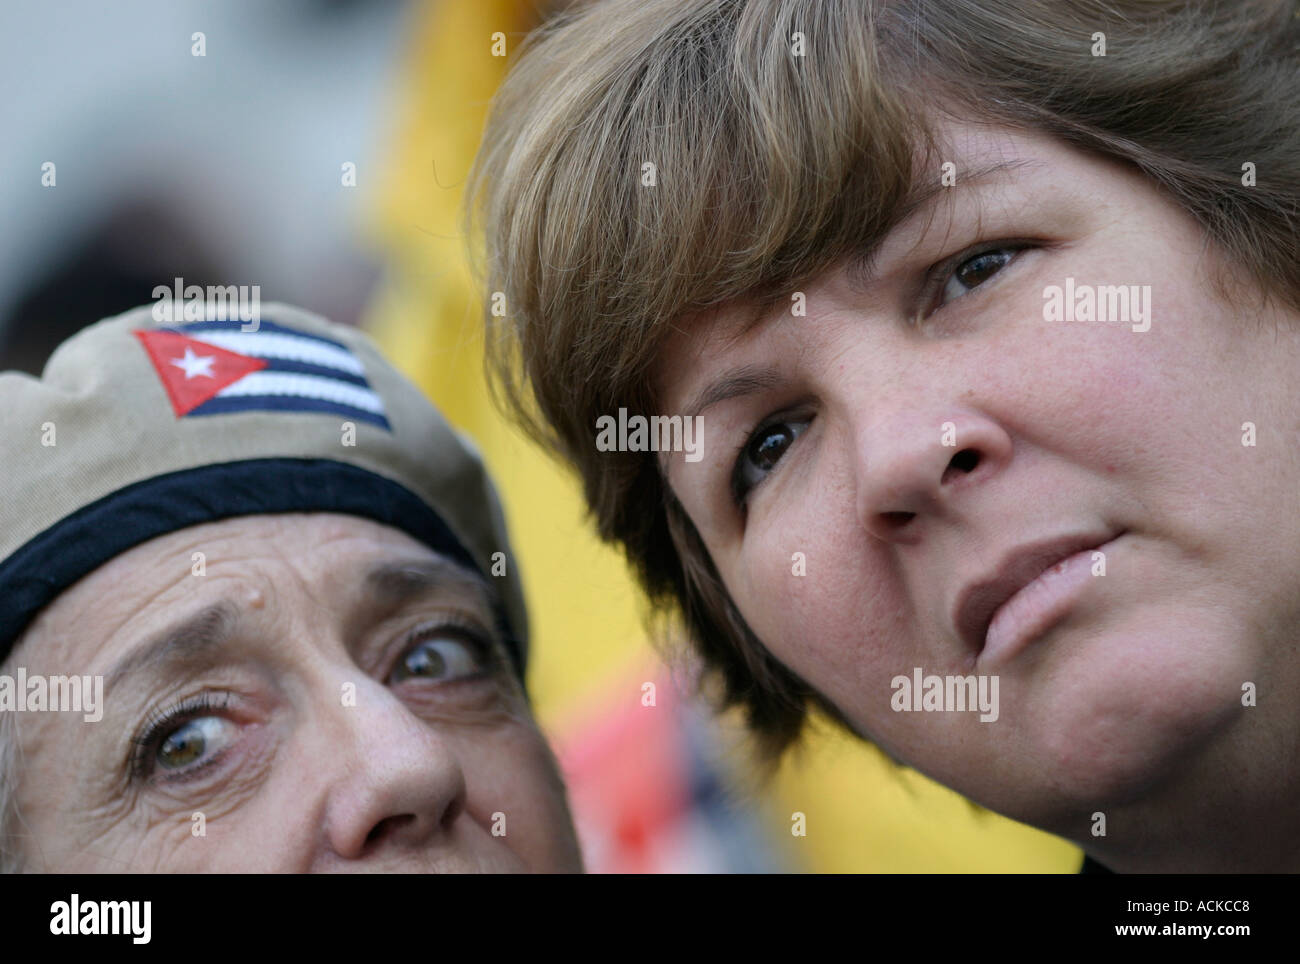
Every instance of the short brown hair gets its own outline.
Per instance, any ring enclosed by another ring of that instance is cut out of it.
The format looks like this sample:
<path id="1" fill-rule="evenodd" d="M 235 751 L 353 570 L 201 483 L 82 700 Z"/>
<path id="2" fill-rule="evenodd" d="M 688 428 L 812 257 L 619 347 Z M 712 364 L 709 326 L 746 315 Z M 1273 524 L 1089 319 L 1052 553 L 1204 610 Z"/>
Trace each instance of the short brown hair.
<path id="1" fill-rule="evenodd" d="M 1297 121 L 1300 33 L 1295 2 L 1102 0 L 603 0 L 562 14 L 528 38 L 496 98 L 467 194 L 467 231 L 485 242 L 484 290 L 505 293 L 507 321 L 489 318 L 489 362 L 504 400 L 534 436 L 557 449 L 578 469 L 600 534 L 622 546 L 652 600 L 678 606 L 706 665 L 721 679 L 723 703 L 741 705 L 770 762 L 799 736 L 812 704 L 839 718 L 831 705 L 770 655 L 730 601 L 701 540 L 648 453 L 596 451 L 595 419 L 619 409 L 648 414 L 656 410 L 649 374 L 664 340 L 684 318 L 727 302 L 768 307 L 845 257 L 867 255 L 909 211 L 919 165 L 935 148 L 929 119 L 946 112 L 1037 131 L 1136 166 L 1199 222 L 1222 253 L 1265 293 L 1300 308 L 1300 261 L 1296 225 L 1300 201 L 1300 125 Z M 654 190 L 640 184 L 645 162 L 656 165 Z M 1243 163 L 1254 163 L 1258 184 L 1243 186 Z M 1101 32 L 1106 55 L 1093 54 Z"/>

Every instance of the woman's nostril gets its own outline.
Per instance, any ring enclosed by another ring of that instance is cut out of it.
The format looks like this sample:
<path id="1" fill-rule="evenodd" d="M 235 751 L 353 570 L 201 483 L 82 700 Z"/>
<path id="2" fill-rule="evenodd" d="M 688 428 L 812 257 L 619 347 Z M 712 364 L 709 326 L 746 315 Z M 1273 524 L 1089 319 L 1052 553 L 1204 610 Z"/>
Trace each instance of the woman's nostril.
<path id="1" fill-rule="evenodd" d="M 979 453 L 973 449 L 964 449 L 953 456 L 941 479 L 941 484 L 948 482 L 953 474 L 968 474 L 976 468 L 980 461 Z"/>
<path id="2" fill-rule="evenodd" d="M 915 513 L 900 511 L 894 511 L 881 513 L 881 518 L 884 523 L 892 528 L 900 528 L 907 524 L 911 519 L 915 517 Z"/>
<path id="3" fill-rule="evenodd" d="M 415 820 L 414 815 L 410 814 L 401 815 L 388 817 L 382 820 L 373 827 L 366 839 L 366 846 L 370 847 L 389 833 Z"/>

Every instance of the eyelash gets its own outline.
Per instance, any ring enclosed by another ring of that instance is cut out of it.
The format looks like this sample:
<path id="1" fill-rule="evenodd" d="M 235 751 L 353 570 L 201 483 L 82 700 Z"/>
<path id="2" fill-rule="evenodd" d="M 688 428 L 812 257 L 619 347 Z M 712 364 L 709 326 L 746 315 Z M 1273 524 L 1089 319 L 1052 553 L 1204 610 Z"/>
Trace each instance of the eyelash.
<path id="1" fill-rule="evenodd" d="M 153 760 L 164 737 L 174 730 L 194 719 L 210 714 L 214 710 L 224 710 L 229 706 L 230 693 L 205 692 L 184 699 L 161 710 L 152 712 L 137 735 L 131 740 L 135 747 L 131 760 L 131 774 L 137 780 L 146 780 L 153 773 Z M 209 760 L 179 772 L 175 778 L 184 778 L 218 759 L 219 755 Z"/>
<path id="2" fill-rule="evenodd" d="M 1005 251 L 1011 253 L 1011 257 L 983 282 L 969 290 L 982 287 L 1015 262 L 1021 253 L 1040 244 L 1030 240 L 1007 239 L 979 244 L 965 249 L 930 267 L 923 277 L 917 299 L 919 303 L 928 307 L 918 316 L 918 320 L 931 316 L 953 302 L 937 303 L 947 284 L 966 263 L 988 254 Z M 742 512 L 746 508 L 749 495 L 766 480 L 785 458 L 786 452 L 782 453 L 775 466 L 756 482 L 746 488 L 742 480 L 742 460 L 751 445 L 765 433 L 778 426 L 790 424 L 791 415 L 768 416 L 760 425 L 746 435 L 733 454 L 730 490 L 733 502 Z M 797 440 L 802 431 L 794 433 L 790 446 Z"/>

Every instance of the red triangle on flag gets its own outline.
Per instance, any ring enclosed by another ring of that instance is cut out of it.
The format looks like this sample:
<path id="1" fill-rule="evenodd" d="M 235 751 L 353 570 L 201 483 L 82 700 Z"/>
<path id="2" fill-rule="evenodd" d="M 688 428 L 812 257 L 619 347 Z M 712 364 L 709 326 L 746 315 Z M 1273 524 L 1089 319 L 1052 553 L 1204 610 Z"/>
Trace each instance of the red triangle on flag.
<path id="1" fill-rule="evenodd" d="M 136 334 L 144 346 L 170 400 L 177 417 L 181 417 L 213 397 L 221 390 L 250 373 L 267 367 L 268 361 L 230 351 L 172 331 L 135 330 Z"/>

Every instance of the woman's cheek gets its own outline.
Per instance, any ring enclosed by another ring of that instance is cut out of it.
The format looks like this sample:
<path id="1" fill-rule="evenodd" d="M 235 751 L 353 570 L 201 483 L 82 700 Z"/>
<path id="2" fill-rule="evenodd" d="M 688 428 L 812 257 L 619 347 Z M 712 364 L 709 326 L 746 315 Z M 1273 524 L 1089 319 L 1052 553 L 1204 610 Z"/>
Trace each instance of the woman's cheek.
<path id="1" fill-rule="evenodd" d="M 737 566 L 734 599 L 750 628 L 775 657 L 827 695 L 841 684 L 856 692 L 872 678 L 883 662 L 897 661 L 896 656 L 867 642 L 876 635 L 899 639 L 897 633 L 875 633 L 872 628 L 895 622 L 881 586 L 888 580 L 877 581 L 873 589 L 862 567 L 866 564 L 862 544 L 854 545 L 855 524 L 833 511 L 792 511 L 781 517 L 769 516 L 760 530 L 751 528 Z M 825 495 L 812 491 L 797 506 L 823 509 L 834 503 Z"/>
<path id="2" fill-rule="evenodd" d="M 809 577 L 810 565 L 814 566 L 818 554 L 811 544 L 810 534 L 800 519 L 784 512 L 774 512 L 769 508 L 759 519 L 751 515 L 742 549 L 734 561 L 732 572 L 725 580 L 733 600 L 749 627 L 777 659 L 799 672 L 806 670 L 810 644 L 819 634 L 812 632 L 796 633 L 793 628 L 801 626 L 811 629 L 806 619 L 816 611 L 817 579 Z"/>

